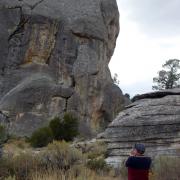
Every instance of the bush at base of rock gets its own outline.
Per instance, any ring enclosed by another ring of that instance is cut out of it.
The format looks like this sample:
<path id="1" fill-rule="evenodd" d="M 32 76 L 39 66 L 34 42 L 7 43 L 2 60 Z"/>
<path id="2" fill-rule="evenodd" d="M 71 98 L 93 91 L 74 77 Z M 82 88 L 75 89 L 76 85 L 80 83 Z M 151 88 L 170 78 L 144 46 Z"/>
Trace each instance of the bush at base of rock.
<path id="1" fill-rule="evenodd" d="M 61 140 L 62 138 L 63 133 L 64 135 L 64 129 L 62 125 L 62 121 L 61 123 L 62 120 L 58 117 L 56 117 L 50 121 L 49 126 L 51 129 L 53 133 L 53 139 L 57 140 Z"/>
<path id="2" fill-rule="evenodd" d="M 51 129 L 48 127 L 43 127 L 45 128 L 41 128 L 35 131 L 32 135 L 29 141 L 31 145 L 31 146 L 36 147 L 41 147 L 45 146 L 51 142 L 52 142 L 53 138 L 53 135 Z"/>
<path id="3" fill-rule="evenodd" d="M 7 139 L 7 134 L 6 130 L 4 126 L 0 125 L 0 144 L 4 143 Z"/>
<path id="4" fill-rule="evenodd" d="M 84 162 L 84 158 L 82 153 L 77 149 L 71 146 L 70 145 L 70 144 L 64 141 L 52 141 L 54 142 L 50 144 L 46 147 L 46 151 L 42 154 L 43 159 L 43 163 L 45 163 L 48 168 L 53 169 L 62 169 L 67 170 L 72 168 L 72 166 L 76 165 L 81 164 Z"/>
<path id="5" fill-rule="evenodd" d="M 87 167 L 97 172 L 97 173 L 101 173 L 106 172 L 106 173 L 110 171 L 111 169 L 112 168 L 108 165 L 104 159 L 105 158 L 100 158 L 98 159 L 92 159 L 87 162 Z"/>
<path id="6" fill-rule="evenodd" d="M 55 117 L 55 118 L 51 120 L 48 127 L 41 128 L 35 131 L 32 135 L 29 141 L 32 146 L 35 147 L 41 147 L 45 146 L 53 140 L 60 140 L 71 141 L 79 134 L 78 127 L 79 127 L 78 123 L 78 119 L 73 117 L 71 114 L 67 113 L 66 113 L 63 118 L 63 119 L 58 118 L 60 117 Z"/>
<path id="7" fill-rule="evenodd" d="M 66 113 L 63 118 L 63 125 L 65 132 L 64 136 L 64 140 L 68 141 L 72 141 L 74 137 L 75 137 L 79 134 L 78 129 L 78 124 L 79 126 L 78 119 L 74 117 L 70 114 Z"/>
<path id="8" fill-rule="evenodd" d="M 53 118 L 49 124 L 49 126 L 51 129 L 53 134 L 53 138 L 56 140 L 59 140 L 72 141 L 74 137 L 75 137 L 79 134 L 78 129 L 78 119 L 73 117 L 71 114 L 67 113 L 66 113 L 63 118 L 63 119 L 58 118 L 60 117 L 55 117 L 54 120 Z"/>

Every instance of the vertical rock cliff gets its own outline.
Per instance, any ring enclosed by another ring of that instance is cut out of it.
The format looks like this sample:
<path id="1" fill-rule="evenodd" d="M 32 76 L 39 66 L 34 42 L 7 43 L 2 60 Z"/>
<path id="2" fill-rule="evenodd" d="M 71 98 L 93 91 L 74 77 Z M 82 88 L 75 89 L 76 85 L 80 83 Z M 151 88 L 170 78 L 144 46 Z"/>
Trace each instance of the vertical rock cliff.
<path id="1" fill-rule="evenodd" d="M 80 128 L 81 132 L 88 135 L 99 131 L 108 124 L 123 107 L 124 98 L 120 89 L 113 83 L 108 66 L 110 60 L 114 50 L 119 30 L 119 14 L 116 2 L 115 0 L 18 0 L 1 0 L 0 3 L 0 100 L 0 109 L 1 113 L 0 120 L 8 126 L 10 133 L 15 134 L 20 136 L 29 135 L 36 129 L 47 124 L 50 118 L 57 116 L 61 116 L 66 112 L 71 112 L 80 119 Z"/>

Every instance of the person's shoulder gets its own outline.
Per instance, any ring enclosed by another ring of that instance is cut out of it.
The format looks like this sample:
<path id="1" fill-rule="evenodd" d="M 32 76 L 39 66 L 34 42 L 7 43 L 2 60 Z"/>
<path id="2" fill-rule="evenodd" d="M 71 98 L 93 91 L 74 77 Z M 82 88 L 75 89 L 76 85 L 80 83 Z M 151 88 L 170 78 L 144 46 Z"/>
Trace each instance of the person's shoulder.
<path id="1" fill-rule="evenodd" d="M 130 161 L 132 161 L 136 159 L 138 157 L 134 156 L 129 156 L 128 159 Z"/>
<path id="2" fill-rule="evenodd" d="M 138 158 L 145 159 L 149 161 L 151 161 L 151 157 L 147 156 L 137 156 Z"/>
<path id="3" fill-rule="evenodd" d="M 137 156 L 136 155 L 135 160 L 148 163 L 151 163 L 152 159 L 151 161 L 151 157 L 147 156 Z"/>
<path id="4" fill-rule="evenodd" d="M 129 156 L 126 162 L 126 167 L 127 167 L 131 166 L 134 162 L 134 156 Z"/>
<path id="5" fill-rule="evenodd" d="M 151 163 L 151 161 L 152 161 L 150 157 L 146 156 L 129 156 L 127 161 L 130 162 L 136 162 L 143 161 L 144 162 L 145 161 Z"/>
<path id="6" fill-rule="evenodd" d="M 139 158 L 136 156 L 129 156 L 128 159 L 129 162 L 133 163 L 137 162 Z"/>
<path id="7" fill-rule="evenodd" d="M 144 160 L 143 160 L 145 164 L 147 164 L 149 167 L 151 165 L 152 161 L 151 157 L 145 156 L 144 155 Z"/>

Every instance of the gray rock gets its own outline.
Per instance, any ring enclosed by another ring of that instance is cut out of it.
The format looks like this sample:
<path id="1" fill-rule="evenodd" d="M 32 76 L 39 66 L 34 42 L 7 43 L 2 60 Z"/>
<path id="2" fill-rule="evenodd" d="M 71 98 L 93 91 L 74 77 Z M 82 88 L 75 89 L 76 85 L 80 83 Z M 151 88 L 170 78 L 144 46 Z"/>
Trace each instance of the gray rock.
<path id="1" fill-rule="evenodd" d="M 28 136 L 36 129 L 47 124 L 52 117 L 57 116 L 61 116 L 66 112 L 70 112 L 77 116 L 80 120 L 82 127 L 86 127 L 88 134 L 95 134 L 108 124 L 115 116 L 117 112 L 123 108 L 124 98 L 120 89 L 114 85 L 111 76 L 108 66 L 109 62 L 114 50 L 117 36 L 119 32 L 119 14 L 116 2 L 115 0 L 35 0 L 0 0 L 0 55 L 1 59 L 0 68 L 0 110 L 8 116 L 0 118 L 1 123 L 6 123 L 10 133 L 22 136 L 24 135 Z"/>
<path id="2" fill-rule="evenodd" d="M 107 162 L 116 166 L 120 164 L 129 155 L 130 151 L 135 143 L 144 143 L 147 147 L 146 151 L 148 156 L 154 157 L 160 155 L 180 156 L 180 107 L 180 89 L 175 89 L 173 90 L 169 90 L 153 92 L 138 96 L 138 100 L 126 107 L 126 110 L 120 112 L 116 119 L 110 124 L 106 130 L 101 136 L 105 138 L 108 144 L 108 151 L 109 155 L 107 160 Z"/>
<path id="3" fill-rule="evenodd" d="M 132 101 L 136 101 L 142 99 L 149 98 L 153 99 L 151 98 L 159 98 L 157 97 L 161 98 L 168 95 L 180 95 L 179 89 L 177 88 L 173 88 L 175 89 L 169 89 L 156 91 L 148 93 L 143 94 L 141 95 L 137 95 L 132 98 Z"/>

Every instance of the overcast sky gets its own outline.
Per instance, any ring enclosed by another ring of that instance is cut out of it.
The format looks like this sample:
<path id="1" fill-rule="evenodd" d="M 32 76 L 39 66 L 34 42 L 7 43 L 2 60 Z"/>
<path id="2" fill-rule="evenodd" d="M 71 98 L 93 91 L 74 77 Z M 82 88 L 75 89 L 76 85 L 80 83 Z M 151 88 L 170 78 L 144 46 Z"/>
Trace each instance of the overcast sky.
<path id="1" fill-rule="evenodd" d="M 116 47 L 115 52 L 112 58 L 109 66 L 112 74 L 117 73 L 119 77 L 120 87 L 124 93 L 128 93 L 132 96 L 146 92 L 152 91 L 152 81 L 153 77 L 157 76 L 157 71 L 161 70 L 161 66 L 166 60 L 175 58 L 180 59 L 180 0 L 117 0 L 120 13 L 120 33 L 118 38 Z"/>

